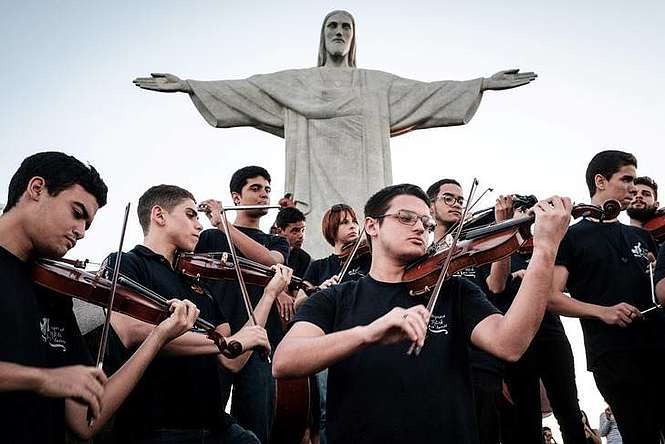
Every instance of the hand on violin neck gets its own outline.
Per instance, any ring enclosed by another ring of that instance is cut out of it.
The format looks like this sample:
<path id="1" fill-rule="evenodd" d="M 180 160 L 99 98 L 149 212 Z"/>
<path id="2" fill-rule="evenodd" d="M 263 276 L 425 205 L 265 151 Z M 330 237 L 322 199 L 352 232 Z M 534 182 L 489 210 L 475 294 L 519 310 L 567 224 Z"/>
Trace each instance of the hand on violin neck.
<path id="1" fill-rule="evenodd" d="M 560 242 L 567 230 L 570 222 L 572 205 L 570 198 L 554 196 L 538 202 L 532 209 L 535 216 L 535 221 L 533 234 L 534 244 L 534 254 L 540 253 L 541 254 L 546 253 L 555 257 Z"/>
<path id="2" fill-rule="evenodd" d="M 198 205 L 199 209 L 204 212 L 210 221 L 211 225 L 219 229 L 223 230 L 222 217 L 221 212 L 222 206 L 222 202 L 218 200 L 212 199 L 208 199 L 203 201 Z"/>
<path id="3" fill-rule="evenodd" d="M 495 216 L 496 222 L 504 221 L 512 218 L 514 213 L 513 202 L 512 196 L 504 196 L 500 195 L 496 200 L 495 207 Z"/>
<path id="4" fill-rule="evenodd" d="M 264 294 L 276 299 L 282 292 L 286 290 L 291 280 L 293 273 L 293 269 L 281 264 L 276 264 L 271 266 L 271 268 L 275 273 L 266 287 L 265 286 Z"/>
<path id="5" fill-rule="evenodd" d="M 170 316 L 155 327 L 155 331 L 163 341 L 163 345 L 180 336 L 191 329 L 198 318 L 200 311 L 195 304 L 188 300 L 183 300 L 174 299 L 167 301 L 170 305 L 169 309 L 171 313 Z"/>
<path id="6" fill-rule="evenodd" d="M 365 341 L 369 343 L 392 344 L 407 341 L 415 343 L 422 348 L 427 331 L 430 314 L 424 306 L 419 305 L 407 309 L 396 307 L 386 314 L 363 328 L 365 335 Z"/>

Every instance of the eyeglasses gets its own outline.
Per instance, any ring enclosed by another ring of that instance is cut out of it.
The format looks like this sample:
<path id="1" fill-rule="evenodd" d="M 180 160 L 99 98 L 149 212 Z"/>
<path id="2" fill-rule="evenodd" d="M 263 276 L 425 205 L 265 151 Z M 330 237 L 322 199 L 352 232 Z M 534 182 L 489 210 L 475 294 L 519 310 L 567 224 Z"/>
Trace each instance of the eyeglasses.
<path id="1" fill-rule="evenodd" d="M 449 206 L 453 206 L 456 202 L 459 206 L 464 206 L 465 201 L 464 197 L 455 197 L 454 195 L 447 193 L 445 193 L 438 196 L 437 196 L 435 200 L 439 200 L 444 202 L 444 203 Z"/>
<path id="2" fill-rule="evenodd" d="M 436 223 L 433 217 L 429 214 L 425 215 L 419 215 L 413 211 L 407 210 L 399 210 L 395 213 L 388 213 L 380 216 L 376 216 L 373 218 L 378 219 L 388 217 L 392 217 L 396 218 L 399 222 L 405 225 L 411 226 L 415 226 L 415 225 L 419 219 L 426 230 L 430 232 L 435 231 Z"/>

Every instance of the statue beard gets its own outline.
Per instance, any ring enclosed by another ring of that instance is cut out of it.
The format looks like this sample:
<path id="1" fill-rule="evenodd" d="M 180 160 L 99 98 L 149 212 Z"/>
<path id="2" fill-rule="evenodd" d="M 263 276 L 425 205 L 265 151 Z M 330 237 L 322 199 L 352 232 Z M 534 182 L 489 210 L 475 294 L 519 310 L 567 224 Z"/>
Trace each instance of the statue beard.
<path id="1" fill-rule="evenodd" d="M 653 207 L 637 208 L 631 208 L 629 207 L 626 211 L 627 215 L 632 219 L 634 219 L 642 223 L 644 223 L 651 219 L 656 215 L 657 209 Z"/>

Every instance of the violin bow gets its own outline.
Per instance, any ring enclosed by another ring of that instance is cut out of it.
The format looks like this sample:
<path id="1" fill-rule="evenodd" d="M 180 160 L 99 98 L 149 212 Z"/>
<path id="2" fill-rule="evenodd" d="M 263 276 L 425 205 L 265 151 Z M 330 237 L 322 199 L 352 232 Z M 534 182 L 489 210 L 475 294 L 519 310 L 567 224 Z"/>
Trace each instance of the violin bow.
<path id="1" fill-rule="evenodd" d="M 651 293 L 652 299 L 654 306 L 648 309 L 641 311 L 640 314 L 643 315 L 650 312 L 663 307 L 663 305 L 658 303 L 656 297 L 655 293 L 655 289 L 653 273 L 653 264 L 651 261 L 648 266 L 650 281 Z"/>
<path id="2" fill-rule="evenodd" d="M 116 293 L 122 255 L 122 251 L 126 230 L 130 208 L 130 203 L 128 202 L 126 206 L 125 211 L 117 255 L 113 271 L 111 292 L 109 299 L 103 327 L 102 334 L 98 350 L 95 366 L 99 369 L 103 369 L 104 356 L 106 352 L 110 327 L 110 323 L 115 296 Z M 90 428 L 94 424 L 94 420 L 92 417 L 92 411 L 88 408 L 87 418 Z"/>
<path id="3" fill-rule="evenodd" d="M 358 238 L 354 246 L 352 251 L 346 261 L 339 275 L 338 283 L 341 283 L 348 270 L 350 267 L 351 262 L 354 258 L 361 244 L 363 236 L 365 232 L 364 224 L 358 236 Z"/>
<path id="4" fill-rule="evenodd" d="M 251 321 L 252 325 L 258 325 L 254 314 L 252 305 L 240 267 L 240 262 L 236 253 L 235 246 L 229 228 L 228 221 L 226 215 L 226 211 L 231 210 L 242 210 L 262 208 L 282 208 L 278 206 L 251 206 L 238 206 L 226 208 L 222 206 L 220 210 L 221 216 L 221 221 L 228 241 L 229 251 L 233 259 L 234 266 L 237 276 L 243 300 L 248 316 Z M 231 341 L 228 345 L 228 347 L 241 353 L 242 353 L 242 345 L 236 341 Z M 270 365 L 271 361 L 270 356 L 266 353 L 265 358 Z"/>
<path id="5" fill-rule="evenodd" d="M 453 256 L 464 225 L 464 221 L 470 207 L 470 203 L 473 197 L 478 184 L 477 178 L 474 178 L 469 192 L 469 196 L 458 226 L 453 238 L 449 251 L 435 286 L 430 297 L 426 309 L 431 313 L 438 299 L 450 265 Z M 406 353 L 409 355 L 413 355 L 418 356 L 422 348 L 414 342 Z"/>

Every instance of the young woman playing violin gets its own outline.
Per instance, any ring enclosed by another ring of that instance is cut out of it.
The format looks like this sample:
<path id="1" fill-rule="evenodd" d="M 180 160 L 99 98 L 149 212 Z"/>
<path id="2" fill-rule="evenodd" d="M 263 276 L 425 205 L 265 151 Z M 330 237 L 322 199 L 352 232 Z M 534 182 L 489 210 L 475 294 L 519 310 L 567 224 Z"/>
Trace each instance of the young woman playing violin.
<path id="1" fill-rule="evenodd" d="M 39 257 L 60 258 L 82 238 L 94 219 L 97 210 L 106 203 L 107 188 L 95 169 L 85 165 L 73 157 L 57 152 L 42 152 L 26 158 L 12 178 L 9 189 L 9 199 L 0 220 L 0 432 L 2 442 L 31 443 L 64 443 L 66 426 L 86 440 L 99 430 L 132 390 L 150 362 L 164 344 L 191 328 L 198 315 L 196 307 L 185 302 L 171 301 L 172 315 L 150 330 L 145 340 L 121 369 L 108 379 L 103 371 L 93 366 L 73 313 L 71 300 L 36 286 L 31 279 L 32 262 Z M 92 412 L 93 423 L 88 422 L 87 413 Z"/>
<path id="2" fill-rule="evenodd" d="M 123 442 L 152 442 L 176 438 L 181 442 L 200 442 L 203 436 L 208 443 L 228 442 L 237 443 L 259 442 L 253 433 L 244 430 L 223 415 L 225 402 L 218 374 L 219 364 L 235 373 L 243 368 L 255 348 L 271 351 L 264 325 L 276 295 L 287 285 L 290 278 L 290 270 L 282 266 L 276 267 L 274 276 L 267 286 L 254 311 L 258 326 L 246 325 L 232 335 L 228 322 L 213 299 L 202 284 L 185 278 L 171 267 L 177 251 L 192 251 L 195 246 L 202 228 L 193 196 L 187 190 L 171 185 L 159 185 L 149 189 L 139 198 L 138 215 L 144 234 L 144 242 L 122 256 L 121 273 L 128 278 L 158 293 L 179 299 L 192 301 L 199 309 L 202 317 L 217 326 L 216 330 L 226 339 L 227 344 L 237 341 L 244 353 L 235 359 L 230 359 L 220 352 L 217 345 L 204 335 L 188 332 L 167 344 L 163 350 L 164 357 L 159 357 L 147 368 L 146 375 L 127 402 L 119 409 L 115 424 L 116 435 L 122 437 Z M 112 325 L 125 349 L 130 350 L 145 339 L 150 329 L 150 325 L 121 314 L 113 313 Z M 113 265 L 116 257 L 112 254 L 108 264 Z"/>
<path id="3" fill-rule="evenodd" d="M 452 277 L 444 283 L 441 296 L 430 312 L 423 306 L 424 298 L 410 295 L 408 287 L 402 282 L 408 265 L 426 253 L 428 231 L 434 228 L 427 195 L 416 185 L 403 184 L 384 188 L 369 199 L 365 207 L 365 227 L 372 251 L 372 262 L 369 275 L 359 280 L 328 288 L 308 299 L 296 314 L 295 323 L 274 354 L 273 372 L 277 377 L 302 376 L 329 367 L 327 438 L 329 443 L 390 443 L 448 441 L 459 443 L 477 442 L 468 364 L 468 341 L 505 360 L 516 360 L 525 350 L 537 329 L 546 306 L 557 246 L 568 225 L 571 205 L 569 200 L 554 197 L 535 206 L 534 254 L 523 284 L 512 307 L 504 317 L 489 303 L 478 287 L 463 279 Z M 414 343 L 422 349 L 418 355 L 406 355 Z"/>
<path id="4" fill-rule="evenodd" d="M 323 288 L 339 283 L 339 275 L 345 259 L 349 254 L 358 238 L 359 234 L 358 222 L 355 211 L 349 206 L 345 204 L 335 204 L 324 213 L 322 220 L 322 232 L 325 239 L 334 249 L 334 253 L 324 258 L 313 261 L 305 274 L 304 279 L 314 285 Z M 369 270 L 370 259 L 368 255 L 356 258 L 346 274 L 345 279 L 354 280 L 366 275 Z"/>

